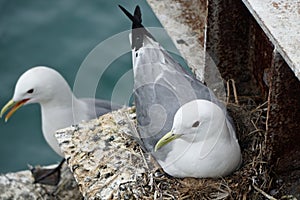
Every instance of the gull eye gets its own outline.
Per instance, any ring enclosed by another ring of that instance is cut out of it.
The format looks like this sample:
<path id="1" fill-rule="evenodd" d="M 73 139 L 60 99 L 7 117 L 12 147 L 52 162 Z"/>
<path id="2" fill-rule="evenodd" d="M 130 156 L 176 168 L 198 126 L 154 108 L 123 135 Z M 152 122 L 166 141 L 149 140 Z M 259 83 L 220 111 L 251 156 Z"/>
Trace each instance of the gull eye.
<path id="1" fill-rule="evenodd" d="M 197 121 L 193 123 L 192 127 L 197 127 L 201 124 L 199 123 L 201 122 Z"/>
<path id="2" fill-rule="evenodd" d="M 34 89 L 31 89 L 27 91 L 28 94 L 32 94 L 34 91 Z"/>

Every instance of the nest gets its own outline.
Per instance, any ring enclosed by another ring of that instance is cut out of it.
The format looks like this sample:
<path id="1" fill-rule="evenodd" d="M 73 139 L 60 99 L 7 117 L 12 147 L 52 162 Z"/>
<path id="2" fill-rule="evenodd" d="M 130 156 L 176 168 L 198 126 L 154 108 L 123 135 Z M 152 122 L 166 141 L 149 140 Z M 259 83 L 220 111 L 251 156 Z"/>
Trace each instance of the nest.
<path id="1" fill-rule="evenodd" d="M 243 159 L 243 163 L 240 169 L 235 172 L 231 175 L 223 178 L 215 179 L 174 178 L 169 176 L 157 169 L 143 175 L 136 180 L 139 184 L 124 183 L 120 188 L 123 198 L 131 199 L 133 193 L 136 198 L 153 199 L 258 199 L 273 198 L 264 191 L 269 191 L 272 184 L 271 172 L 271 168 L 268 163 L 270 158 L 270 149 L 267 148 L 266 125 L 267 103 L 256 106 L 254 101 L 248 100 L 247 104 L 229 104 L 228 109 L 236 124 L 237 134 L 242 151 Z M 145 191 L 136 193 L 132 191 Z"/>
<path id="2" fill-rule="evenodd" d="M 243 162 L 239 170 L 228 176 L 217 179 L 174 178 L 163 172 L 149 153 L 144 153 L 139 145 L 132 136 L 136 135 L 135 122 L 135 112 L 134 108 L 130 108 L 114 112 L 103 116 L 87 124 L 57 133 L 57 138 L 60 135 L 66 135 L 61 142 L 63 151 L 70 157 L 68 164 L 73 171 L 75 177 L 84 195 L 88 199 L 184 199 L 276 199 L 272 196 L 288 199 L 293 197 L 286 196 L 282 196 L 280 189 L 274 189 L 277 183 L 273 180 L 272 167 L 270 162 L 272 149 L 267 136 L 268 106 L 268 102 L 257 104 L 255 98 L 245 97 L 237 97 L 234 91 L 235 103 L 231 103 L 227 100 L 228 110 L 235 124 L 238 139 L 242 150 Z M 100 147 L 105 147 L 101 154 L 97 153 Z M 66 138 L 73 138 L 66 143 Z M 78 153 L 73 150 L 78 148 Z M 87 140 L 87 143 L 81 142 Z"/>
<path id="3" fill-rule="evenodd" d="M 227 103 L 227 108 L 235 123 L 237 135 L 242 152 L 243 162 L 239 170 L 238 170 L 231 175 L 223 178 L 215 179 L 205 179 L 183 178 L 185 179 L 171 177 L 158 169 L 149 169 L 149 173 L 146 173 L 136 178 L 136 182 L 133 184 L 130 182 L 121 184 L 119 191 L 120 198 L 129 199 L 135 198 L 140 199 L 276 199 L 268 193 L 274 186 L 272 175 L 272 168 L 270 160 L 272 151 L 270 145 L 268 145 L 267 128 L 267 120 L 268 102 L 263 103 L 258 105 L 253 98 L 247 97 L 237 97 L 235 92 L 234 94 L 236 103 Z M 281 196 L 278 190 L 273 189 L 273 195 Z M 289 199 L 289 196 L 282 196 L 281 199 Z M 237 101 L 239 99 L 240 103 Z"/>

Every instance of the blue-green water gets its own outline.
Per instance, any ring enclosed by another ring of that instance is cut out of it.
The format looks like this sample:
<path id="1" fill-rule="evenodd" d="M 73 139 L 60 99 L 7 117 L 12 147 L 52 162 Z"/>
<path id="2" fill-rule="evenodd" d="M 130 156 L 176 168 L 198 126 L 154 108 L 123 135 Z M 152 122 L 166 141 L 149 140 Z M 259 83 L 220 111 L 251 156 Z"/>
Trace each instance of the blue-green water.
<path id="1" fill-rule="evenodd" d="M 40 65 L 50 66 L 60 72 L 66 79 L 72 88 L 78 79 L 79 69 L 84 69 L 81 64 L 86 62 L 104 69 L 105 73 L 99 78 L 97 73 L 93 73 L 93 69 L 83 77 L 87 84 L 81 84 L 75 88 L 77 96 L 89 96 L 91 92 L 84 88 L 91 81 L 100 79 L 95 96 L 98 98 L 111 99 L 113 91 L 118 81 L 123 78 L 128 82 L 118 84 L 117 94 L 113 99 L 120 103 L 126 103 L 131 91 L 132 83 L 130 72 L 131 66 L 131 55 L 128 51 L 118 56 L 113 55 L 116 49 L 121 49 L 125 44 L 129 50 L 128 36 L 120 35 L 111 39 L 117 42 L 100 45 L 100 50 L 90 54 L 90 58 L 99 56 L 96 64 L 89 60 L 83 61 L 98 44 L 102 44 L 110 37 L 129 29 L 131 25 L 129 21 L 116 5 L 120 4 L 132 11 L 137 3 L 142 9 L 144 24 L 150 27 L 160 27 L 160 24 L 145 1 L 138 0 L 122 1 L 93 0 L 89 1 L 71 0 L 56 1 L 36 0 L 1 0 L 0 5 L 0 81 L 0 108 L 12 97 L 15 83 L 22 73 L 33 66 Z M 0 122 L 0 173 L 22 170 L 27 168 L 27 164 L 35 165 L 39 164 L 44 165 L 57 163 L 61 158 L 53 152 L 44 140 L 41 129 L 40 109 L 38 104 L 24 106 L 16 112 L 6 124 L 2 118 Z M 112 59 L 111 64 L 101 63 L 101 57 L 111 55 Z M 121 44 L 118 42 L 121 38 L 125 42 Z"/>

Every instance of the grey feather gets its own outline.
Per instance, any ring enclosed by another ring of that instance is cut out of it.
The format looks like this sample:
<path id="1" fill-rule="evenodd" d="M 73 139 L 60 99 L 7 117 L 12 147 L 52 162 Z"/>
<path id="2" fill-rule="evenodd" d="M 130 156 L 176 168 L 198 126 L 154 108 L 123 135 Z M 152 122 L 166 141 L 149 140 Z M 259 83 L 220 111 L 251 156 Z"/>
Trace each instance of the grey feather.
<path id="1" fill-rule="evenodd" d="M 138 131 L 146 149 L 154 154 L 154 146 L 161 137 L 171 130 L 175 113 L 182 105 L 192 100 L 199 99 L 203 99 L 211 101 L 218 105 L 224 110 L 226 110 L 225 106 L 216 98 L 212 91 L 203 84 L 193 75 L 189 73 L 177 62 L 170 55 L 159 43 L 154 40 L 152 35 L 140 24 L 142 20 L 132 20 L 132 19 L 140 16 L 133 16 L 128 18 L 130 18 L 133 23 L 140 23 L 136 25 L 132 25 L 132 27 L 138 27 L 132 31 L 132 41 L 138 41 L 133 37 L 138 36 L 142 38 L 142 42 L 136 49 L 133 45 L 132 53 L 134 76 L 134 94 L 138 125 Z M 156 158 L 163 159 L 160 155 L 155 155 Z M 126 14 L 128 16 L 128 10 Z"/>
<path id="2" fill-rule="evenodd" d="M 123 106 L 118 105 L 106 100 L 89 98 L 81 98 L 80 100 L 84 102 L 87 106 L 89 111 L 90 118 L 92 119 L 98 117 L 114 110 L 120 109 Z"/>

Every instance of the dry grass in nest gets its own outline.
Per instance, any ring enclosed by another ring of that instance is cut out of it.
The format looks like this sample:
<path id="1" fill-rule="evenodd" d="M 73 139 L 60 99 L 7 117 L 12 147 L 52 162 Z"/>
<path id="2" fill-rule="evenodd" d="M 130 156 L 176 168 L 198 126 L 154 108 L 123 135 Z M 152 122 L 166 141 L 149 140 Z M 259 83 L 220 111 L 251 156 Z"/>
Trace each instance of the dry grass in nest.
<path id="1" fill-rule="evenodd" d="M 136 198 L 137 199 L 244 199 L 275 199 L 264 191 L 270 191 L 272 181 L 271 174 L 271 167 L 269 166 L 270 154 L 270 150 L 267 146 L 266 128 L 267 112 L 267 102 L 261 105 L 257 105 L 249 98 L 240 99 L 241 104 L 228 104 L 228 110 L 234 121 L 236 126 L 237 134 L 242 151 L 243 161 L 241 168 L 229 176 L 217 179 L 199 179 L 189 178 L 181 179 L 171 177 L 159 170 L 151 170 L 141 176 L 136 178 L 136 182 L 130 186 L 131 183 L 124 183 L 124 190 L 120 189 L 123 197 L 127 197 L 124 193 L 128 192 L 128 199 Z"/>

